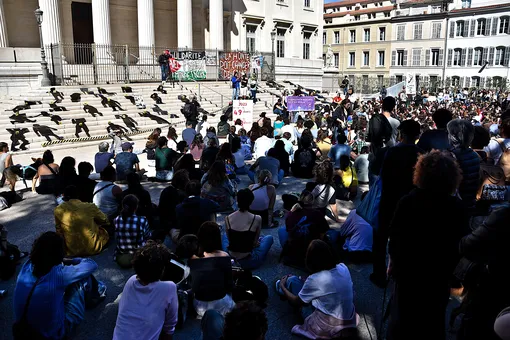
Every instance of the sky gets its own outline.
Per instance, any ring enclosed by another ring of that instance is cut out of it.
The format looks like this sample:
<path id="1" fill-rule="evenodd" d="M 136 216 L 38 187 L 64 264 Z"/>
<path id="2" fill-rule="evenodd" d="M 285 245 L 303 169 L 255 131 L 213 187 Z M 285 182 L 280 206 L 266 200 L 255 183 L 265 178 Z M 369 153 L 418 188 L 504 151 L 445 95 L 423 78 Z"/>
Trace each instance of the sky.
<path id="1" fill-rule="evenodd" d="M 329 2 L 339 1 L 337 0 L 324 0 L 325 3 L 331 3 Z"/>

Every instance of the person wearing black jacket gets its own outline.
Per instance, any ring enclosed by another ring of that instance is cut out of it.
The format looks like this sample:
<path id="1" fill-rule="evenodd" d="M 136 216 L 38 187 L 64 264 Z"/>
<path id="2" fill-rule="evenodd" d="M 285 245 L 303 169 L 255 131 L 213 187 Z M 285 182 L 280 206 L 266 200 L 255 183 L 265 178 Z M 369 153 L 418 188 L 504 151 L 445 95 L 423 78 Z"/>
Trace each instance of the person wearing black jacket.
<path id="1" fill-rule="evenodd" d="M 165 50 L 158 58 L 158 62 L 160 66 L 161 70 L 161 75 L 163 84 L 165 82 L 168 76 L 169 70 L 169 66 L 168 62 L 170 57 L 170 53 L 169 50 Z"/>
<path id="2" fill-rule="evenodd" d="M 510 215 L 510 204 L 493 211 L 483 223 L 470 234 L 464 237 L 460 243 L 460 254 L 470 261 L 482 266 L 485 270 L 477 276 L 477 284 L 470 288 L 466 297 L 464 314 L 457 336 L 457 340 L 495 340 L 500 338 L 494 332 L 494 322 L 499 312 L 504 308 L 510 305 L 510 276 L 507 271 L 510 266 L 510 249 L 508 245 L 510 241 L 510 231 L 509 227 Z"/>
<path id="3" fill-rule="evenodd" d="M 445 109 L 439 109 L 433 113 L 432 117 L 437 129 L 425 131 L 422 135 L 417 145 L 423 150 L 427 153 L 433 149 L 442 150 L 446 150 L 450 148 L 448 137 L 448 132 L 446 129 L 448 123 L 453 119 L 453 115 L 449 110 Z"/>

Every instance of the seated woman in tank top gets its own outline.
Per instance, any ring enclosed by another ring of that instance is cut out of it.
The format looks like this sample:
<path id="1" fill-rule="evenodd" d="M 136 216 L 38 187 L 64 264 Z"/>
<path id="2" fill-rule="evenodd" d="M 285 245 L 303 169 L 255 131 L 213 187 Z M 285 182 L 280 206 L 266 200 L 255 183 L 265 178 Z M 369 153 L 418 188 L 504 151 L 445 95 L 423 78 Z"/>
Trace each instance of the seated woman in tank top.
<path id="1" fill-rule="evenodd" d="M 249 186 L 249 188 L 252 192 L 254 196 L 254 199 L 249 208 L 249 211 L 254 214 L 262 217 L 262 228 L 270 227 L 273 223 L 273 210 L 276 198 L 276 188 L 271 184 L 272 176 L 271 172 L 268 170 L 261 170 L 258 175 L 258 183 Z"/>
<path id="2" fill-rule="evenodd" d="M 42 158 L 43 164 L 38 167 L 37 172 L 32 181 L 32 191 L 41 194 L 56 194 L 58 187 L 59 182 L 58 180 L 59 166 L 54 163 L 54 158 L 52 153 L 50 150 L 46 150 L 44 153 Z M 39 182 L 39 184 L 36 188 L 36 182 Z"/>
<path id="3" fill-rule="evenodd" d="M 95 186 L 93 193 L 93 202 L 108 218 L 111 224 L 116 217 L 118 216 L 120 204 L 123 197 L 123 192 L 121 188 L 114 184 L 116 177 L 116 169 L 109 165 L 103 169 L 100 175 L 102 180 Z"/>
<path id="4" fill-rule="evenodd" d="M 262 265 L 273 243 L 273 237 L 269 235 L 264 236 L 260 236 L 262 217 L 251 213 L 248 210 L 254 199 L 254 193 L 249 189 L 243 189 L 238 192 L 237 199 L 239 210 L 229 215 L 225 220 L 226 228 L 226 233 L 228 240 L 228 246 L 224 244 L 228 248 L 230 255 L 238 261 L 242 268 L 247 269 L 256 269 Z"/>

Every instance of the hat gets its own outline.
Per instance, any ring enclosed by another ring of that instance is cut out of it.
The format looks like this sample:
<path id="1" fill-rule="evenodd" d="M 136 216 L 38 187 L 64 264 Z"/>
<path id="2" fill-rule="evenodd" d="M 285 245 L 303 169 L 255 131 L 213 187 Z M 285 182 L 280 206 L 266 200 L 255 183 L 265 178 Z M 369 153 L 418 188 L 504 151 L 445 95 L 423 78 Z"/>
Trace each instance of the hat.
<path id="1" fill-rule="evenodd" d="M 129 142 L 125 142 L 121 144 L 122 151 L 127 151 L 133 148 L 134 143 Z"/>

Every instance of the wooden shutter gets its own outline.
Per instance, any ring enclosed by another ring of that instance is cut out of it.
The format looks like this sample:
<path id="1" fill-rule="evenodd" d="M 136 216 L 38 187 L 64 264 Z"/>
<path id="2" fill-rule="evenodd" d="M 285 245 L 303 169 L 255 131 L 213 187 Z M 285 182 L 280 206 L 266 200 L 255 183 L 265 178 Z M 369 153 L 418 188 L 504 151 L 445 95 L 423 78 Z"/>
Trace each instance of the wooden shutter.
<path id="1" fill-rule="evenodd" d="M 424 76 L 423 79 L 424 86 L 427 90 L 430 86 L 430 80 L 429 76 Z"/>
<path id="2" fill-rule="evenodd" d="M 468 50 L 467 61 L 467 66 L 471 66 L 472 65 L 473 55 L 473 48 L 469 48 Z"/>
<path id="3" fill-rule="evenodd" d="M 465 66 L 466 62 L 466 48 L 463 48 L 461 52 L 461 57 L 460 64 L 461 66 Z"/>
<path id="4" fill-rule="evenodd" d="M 452 65 L 453 50 L 452 49 L 448 49 L 448 55 L 447 66 L 452 66 Z"/>
<path id="5" fill-rule="evenodd" d="M 483 48 L 482 59 L 482 66 L 487 60 L 488 62 L 488 48 Z"/>
<path id="6" fill-rule="evenodd" d="M 439 50 L 439 55 L 438 66 L 443 66 L 444 58 L 444 50 L 442 49 Z"/>
<path id="7" fill-rule="evenodd" d="M 503 65 L 508 67 L 509 65 L 510 67 L 510 46 L 506 46 L 504 54 L 504 60 Z"/>
<path id="8" fill-rule="evenodd" d="M 490 47 L 489 49 L 489 53 L 488 58 L 489 66 L 492 66 L 494 63 L 494 55 L 495 49 L 494 47 Z"/>
<path id="9" fill-rule="evenodd" d="M 474 19 L 472 19 L 470 25 L 470 37 L 473 37 L 475 34 L 476 24 L 476 20 Z"/>
<path id="10" fill-rule="evenodd" d="M 392 51 L 391 64 L 393 66 L 397 65 L 396 64 L 396 51 L 394 51 L 396 50 Z"/>
<path id="11" fill-rule="evenodd" d="M 468 37 L 469 31 L 469 20 L 465 20 L 464 23 L 464 25 L 462 35 L 464 37 Z"/>
<path id="12" fill-rule="evenodd" d="M 456 22 L 452 21 L 450 23 L 450 29 L 449 36 L 450 38 L 454 38 L 455 32 L 455 23 Z"/>
<path id="13" fill-rule="evenodd" d="M 491 31 L 491 28 L 492 18 L 488 18 L 484 20 L 486 20 L 486 23 L 484 35 L 486 36 L 489 36 Z"/>
<path id="14" fill-rule="evenodd" d="M 497 35 L 498 25 L 498 19 L 499 18 L 496 17 L 492 18 L 492 28 L 491 35 Z"/>
<path id="15" fill-rule="evenodd" d="M 407 66 L 408 65 L 407 61 L 408 57 L 408 51 L 406 50 L 404 50 L 403 59 L 403 66 Z"/>
<path id="16" fill-rule="evenodd" d="M 425 66 L 429 66 L 430 64 L 431 51 L 432 50 L 428 49 L 426 50 L 425 51 Z"/>

